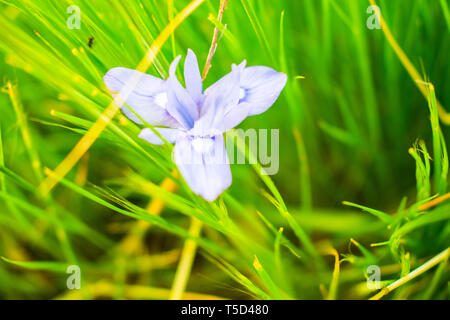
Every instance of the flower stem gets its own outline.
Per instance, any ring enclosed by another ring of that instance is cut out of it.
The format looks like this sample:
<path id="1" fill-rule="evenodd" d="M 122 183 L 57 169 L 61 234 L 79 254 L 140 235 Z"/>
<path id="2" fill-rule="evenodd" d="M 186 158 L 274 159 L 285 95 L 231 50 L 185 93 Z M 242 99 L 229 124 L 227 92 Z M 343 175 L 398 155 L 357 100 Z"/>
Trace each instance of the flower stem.
<path id="1" fill-rule="evenodd" d="M 195 256 L 197 246 L 196 242 L 191 239 L 185 240 L 185 243 L 181 255 L 180 261 L 178 265 L 170 296 L 170 300 L 178 300 L 182 297 L 188 281 Z M 202 75 L 202 80 L 205 80 L 211 66 L 211 62 L 217 47 L 220 40 L 219 35 L 219 29 L 215 27 L 211 45 Z M 202 222 L 193 217 L 192 218 L 189 233 L 192 237 L 197 237 L 200 235 L 202 227 Z M 218 21 L 221 23 L 228 0 L 221 0 L 218 16 Z"/>
<path id="2" fill-rule="evenodd" d="M 218 46 L 219 40 L 220 42 L 219 33 L 219 28 L 215 26 L 212 42 L 209 51 L 207 59 L 202 73 L 202 80 L 204 81 L 211 67 L 211 62 L 214 55 Z M 217 19 L 219 23 L 222 21 L 223 16 L 228 0 L 221 0 L 220 6 Z"/>

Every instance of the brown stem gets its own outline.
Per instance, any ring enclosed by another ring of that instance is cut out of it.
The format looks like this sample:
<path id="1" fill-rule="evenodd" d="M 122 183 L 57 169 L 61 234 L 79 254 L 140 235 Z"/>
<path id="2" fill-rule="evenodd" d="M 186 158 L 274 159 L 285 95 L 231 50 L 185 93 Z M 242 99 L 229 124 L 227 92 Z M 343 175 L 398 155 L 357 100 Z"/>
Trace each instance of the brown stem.
<path id="1" fill-rule="evenodd" d="M 212 42 L 209 51 L 207 59 L 202 73 L 202 80 L 205 80 L 208 73 L 211 67 L 211 62 L 214 55 L 216 51 L 218 44 L 220 40 L 219 35 L 219 28 L 215 26 Z M 221 0 L 217 19 L 219 23 L 222 21 L 223 16 L 228 0 Z"/>

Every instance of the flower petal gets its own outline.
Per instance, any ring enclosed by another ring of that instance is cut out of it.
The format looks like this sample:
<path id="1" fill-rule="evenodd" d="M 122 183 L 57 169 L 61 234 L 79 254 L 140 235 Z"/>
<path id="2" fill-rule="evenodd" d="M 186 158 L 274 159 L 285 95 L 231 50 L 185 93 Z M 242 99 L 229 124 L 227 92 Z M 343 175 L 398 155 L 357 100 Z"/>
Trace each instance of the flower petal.
<path id="1" fill-rule="evenodd" d="M 265 112 L 276 100 L 287 82 L 287 76 L 283 73 L 278 72 L 270 68 L 263 66 L 257 66 L 245 68 L 246 61 L 245 60 L 238 66 L 241 70 L 239 89 L 239 102 L 236 106 L 230 105 L 223 116 L 222 131 L 228 130 L 236 126 L 248 116 L 259 114 Z M 206 90 L 204 95 L 208 96 L 212 92 L 223 86 L 228 81 L 230 81 L 231 74 L 227 74 Z"/>
<path id="2" fill-rule="evenodd" d="M 231 129 L 232 129 L 241 123 L 249 114 L 249 110 L 251 109 L 251 105 L 250 105 L 246 103 L 239 103 L 239 104 L 227 110 L 223 117 L 220 130 L 221 132 L 225 132 Z"/>
<path id="3" fill-rule="evenodd" d="M 242 67 L 233 65 L 232 72 L 220 80 L 214 85 L 208 89 L 203 105 L 200 111 L 200 118 L 195 123 L 193 133 L 201 135 L 210 133 L 210 130 L 217 130 L 222 133 L 224 116 L 227 112 L 237 106 L 239 99 L 239 81 Z"/>
<path id="4" fill-rule="evenodd" d="M 151 129 L 149 128 L 145 128 L 139 133 L 139 138 L 141 138 L 147 141 L 152 144 L 158 145 L 162 145 L 166 143 Z M 154 128 L 166 141 L 170 143 L 174 143 L 179 135 L 183 132 L 182 130 L 169 128 Z"/>
<path id="5" fill-rule="evenodd" d="M 169 77 L 167 81 L 167 95 L 168 101 L 167 110 L 185 129 L 189 129 L 193 127 L 195 121 L 198 117 L 198 108 L 196 104 L 186 89 L 182 87 L 175 74 L 176 68 L 180 60 L 181 56 L 178 56 L 172 63 L 170 67 L 169 73 Z"/>
<path id="6" fill-rule="evenodd" d="M 209 87 L 205 90 L 205 95 L 209 94 L 211 91 L 216 90 L 217 85 L 218 86 L 222 86 L 225 81 L 228 81 L 228 78 L 231 77 L 232 73 L 231 72 L 225 75 Z M 247 63 L 245 59 L 238 65 L 240 71 L 242 72 L 245 68 L 246 64 Z M 232 64 L 232 70 L 237 66 L 234 64 Z"/>
<path id="7" fill-rule="evenodd" d="M 197 194 L 201 196 L 208 201 L 213 201 L 226 189 L 231 185 L 232 177 L 227 154 L 225 149 L 224 140 L 222 134 L 211 138 L 195 138 L 187 136 L 178 140 L 175 145 L 174 151 L 175 161 L 179 169 L 181 174 L 191 189 Z M 200 141 L 197 139 L 208 139 L 210 140 Z"/>
<path id="8" fill-rule="evenodd" d="M 252 66 L 244 69 L 240 79 L 241 92 L 240 103 L 245 102 L 249 104 L 249 116 L 259 114 L 264 112 L 273 105 L 273 104 L 277 99 L 285 85 L 287 81 L 287 77 L 284 73 L 278 72 L 268 67 L 262 66 Z"/>
<path id="9" fill-rule="evenodd" d="M 109 70 L 103 78 L 104 82 L 108 89 L 112 94 L 117 103 L 120 104 L 121 100 L 118 95 L 122 90 L 127 91 L 126 85 L 130 83 L 132 79 L 139 79 L 135 87 L 131 92 L 126 99 L 127 106 L 122 106 L 122 109 L 126 116 L 138 124 L 142 124 L 142 122 L 136 115 L 136 114 L 151 125 L 160 125 L 172 127 L 177 127 L 181 126 L 177 122 L 166 110 L 167 104 L 166 84 L 164 80 L 152 76 L 135 70 L 118 67 Z"/>
<path id="10" fill-rule="evenodd" d="M 198 107 L 202 104 L 204 98 L 203 93 L 203 88 L 202 79 L 199 68 L 197 58 L 193 51 L 189 49 L 185 60 L 184 69 L 184 74 L 186 89 Z"/>

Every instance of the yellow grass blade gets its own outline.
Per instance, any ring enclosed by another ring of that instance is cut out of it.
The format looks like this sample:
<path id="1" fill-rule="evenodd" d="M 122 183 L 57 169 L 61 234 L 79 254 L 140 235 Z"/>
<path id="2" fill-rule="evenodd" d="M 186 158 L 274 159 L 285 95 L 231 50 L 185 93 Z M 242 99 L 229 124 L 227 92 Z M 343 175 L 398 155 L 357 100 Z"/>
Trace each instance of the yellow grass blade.
<path id="1" fill-rule="evenodd" d="M 121 242 L 120 242 L 118 246 L 121 251 L 129 255 L 134 254 L 141 254 L 143 251 L 143 237 L 147 231 L 151 226 L 149 222 L 142 220 L 137 220 L 133 225 L 130 231 Z M 164 201 L 160 199 L 155 197 L 147 204 L 146 210 L 149 214 L 160 215 L 163 210 L 165 205 Z M 160 185 L 161 188 L 170 192 L 175 192 L 177 188 L 177 184 L 173 180 L 169 178 L 164 178 Z M 172 175 L 177 179 L 177 171 L 173 170 Z"/>
<path id="2" fill-rule="evenodd" d="M 442 252 L 434 257 L 424 264 L 414 270 L 405 276 L 399 279 L 393 283 L 386 287 L 381 289 L 381 291 L 369 299 L 372 300 L 378 300 L 380 299 L 397 288 L 411 280 L 424 273 L 449 257 L 450 252 L 450 248 L 448 248 Z"/>
<path id="3" fill-rule="evenodd" d="M 83 293 L 87 291 L 92 297 L 114 297 L 116 292 L 123 290 L 118 285 L 105 280 L 101 280 L 93 284 L 89 284 L 84 288 L 80 290 L 71 290 L 56 298 L 58 300 L 76 300 L 83 299 Z M 170 290 L 165 288 L 154 287 L 138 285 L 127 285 L 123 288 L 125 299 L 135 300 L 144 299 L 155 299 L 166 300 L 170 294 Z M 225 300 L 225 298 L 217 296 L 191 292 L 184 292 L 181 298 L 188 300 Z"/>
<path id="4" fill-rule="evenodd" d="M 181 256 L 180 262 L 179 262 L 172 288 L 169 300 L 180 300 L 182 297 L 186 287 L 187 283 L 191 270 L 192 265 L 196 254 L 197 245 L 195 241 L 189 239 L 185 241 Z M 198 220 L 196 218 L 192 218 L 190 227 L 189 234 L 194 237 L 198 237 L 200 235 L 202 227 L 202 223 Z"/>
<path id="5" fill-rule="evenodd" d="M 22 102 L 19 96 L 17 85 L 18 84 L 14 84 L 10 81 L 8 81 L 5 86 L 4 90 L 10 97 L 12 104 L 14 110 L 16 114 L 18 123 L 22 136 L 23 141 L 28 154 L 30 159 L 32 168 L 39 183 L 41 182 L 43 178 L 41 164 L 38 153 L 33 145 L 32 136 L 28 124 L 28 120 L 24 112 Z"/>
<path id="6" fill-rule="evenodd" d="M 375 13 L 381 26 L 382 30 L 385 35 L 387 40 L 403 65 L 425 98 L 429 101 L 429 92 L 427 89 L 426 83 L 421 76 L 399 45 L 395 39 L 385 21 L 382 16 L 380 11 L 376 10 Z M 442 122 L 447 125 L 450 125 L 450 115 L 438 101 L 437 103 L 439 116 Z M 375 0 L 369 0 L 372 6 L 376 4 Z"/>
<path id="7" fill-rule="evenodd" d="M 419 210 L 423 211 L 435 206 L 448 199 L 450 199 L 450 193 L 448 193 L 446 194 L 441 196 L 423 204 L 419 206 Z"/>
<path id="8" fill-rule="evenodd" d="M 319 288 L 324 297 L 324 299 L 329 300 L 336 300 L 337 296 L 337 292 L 339 280 L 340 270 L 340 263 L 339 254 L 337 250 L 329 244 L 326 244 L 324 248 L 319 251 L 324 255 L 330 255 L 334 257 L 335 259 L 334 268 L 331 281 L 330 284 L 328 292 L 325 287 Z"/>
<path id="9" fill-rule="evenodd" d="M 76 164 L 89 149 L 107 126 L 120 108 L 124 103 L 141 78 L 141 74 L 135 74 L 128 82 L 126 86 L 119 92 L 120 99 L 119 103 L 112 101 L 108 107 L 104 111 L 99 118 L 79 141 L 71 151 L 57 167 L 54 171 L 55 174 L 46 178 L 39 187 L 39 192 L 44 196 L 48 194 L 59 181 L 59 179 L 65 176 Z M 163 45 L 178 26 L 194 11 L 206 0 L 193 0 L 168 24 L 156 39 L 136 68 L 136 70 L 143 72 L 147 71 L 154 61 L 156 56 Z"/>

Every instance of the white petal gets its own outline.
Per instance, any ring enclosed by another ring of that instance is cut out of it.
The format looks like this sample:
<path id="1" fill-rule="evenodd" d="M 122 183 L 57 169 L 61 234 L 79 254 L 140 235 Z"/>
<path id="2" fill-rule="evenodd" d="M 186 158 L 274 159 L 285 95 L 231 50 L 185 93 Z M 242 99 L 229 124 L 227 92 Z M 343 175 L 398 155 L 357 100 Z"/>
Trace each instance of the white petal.
<path id="1" fill-rule="evenodd" d="M 199 114 L 198 108 L 196 104 L 186 89 L 182 87 L 175 74 L 176 68 L 179 61 L 180 56 L 178 56 L 171 65 L 169 70 L 170 75 L 167 81 L 167 97 L 168 101 L 167 110 L 171 116 L 177 120 L 185 129 L 189 129 L 193 127 L 194 121 L 198 118 Z"/>
<path id="2" fill-rule="evenodd" d="M 237 106 L 239 99 L 239 93 L 240 91 L 239 82 L 241 71 L 241 67 L 233 66 L 232 72 L 227 76 L 218 81 L 217 83 L 208 89 L 203 105 L 200 111 L 200 118 L 195 123 L 193 132 L 200 135 L 209 133 L 213 130 L 220 132 L 223 132 L 223 123 L 224 117 L 227 111 Z"/>
<path id="3" fill-rule="evenodd" d="M 120 67 L 111 69 L 107 72 L 103 79 L 108 89 L 112 94 L 118 104 L 122 104 L 122 97 L 117 94 L 127 90 L 126 86 L 130 84 L 135 79 L 139 79 L 135 87 L 126 98 L 122 109 L 126 116 L 136 123 L 142 124 L 140 117 L 145 121 L 152 125 L 158 125 L 176 127 L 180 126 L 174 118 L 165 110 L 167 104 L 164 98 L 166 87 L 165 81 L 147 74 L 142 73 L 135 70 Z"/>
<path id="4" fill-rule="evenodd" d="M 228 158 L 225 147 L 223 137 L 221 135 L 210 138 L 212 142 L 210 146 L 207 150 L 199 150 L 192 137 L 185 137 L 177 140 L 174 150 L 175 156 L 175 161 L 179 169 L 181 174 L 191 189 L 197 194 L 201 196 L 208 201 L 213 201 L 226 189 L 231 185 L 232 178 Z"/>
<path id="5" fill-rule="evenodd" d="M 202 79 L 199 68 L 197 58 L 192 50 L 188 49 L 188 53 L 185 61 L 184 68 L 184 74 L 186 89 L 198 107 L 202 104 L 204 96 L 203 95 L 203 88 Z"/>
<path id="6" fill-rule="evenodd" d="M 287 76 L 283 73 L 278 72 L 270 68 L 263 66 L 255 66 L 251 67 L 245 68 L 241 76 L 240 83 L 241 89 L 243 89 L 245 93 L 243 98 L 241 98 L 240 103 L 245 102 L 250 105 L 249 115 L 254 115 L 262 113 L 272 106 L 279 96 L 287 81 Z"/>

